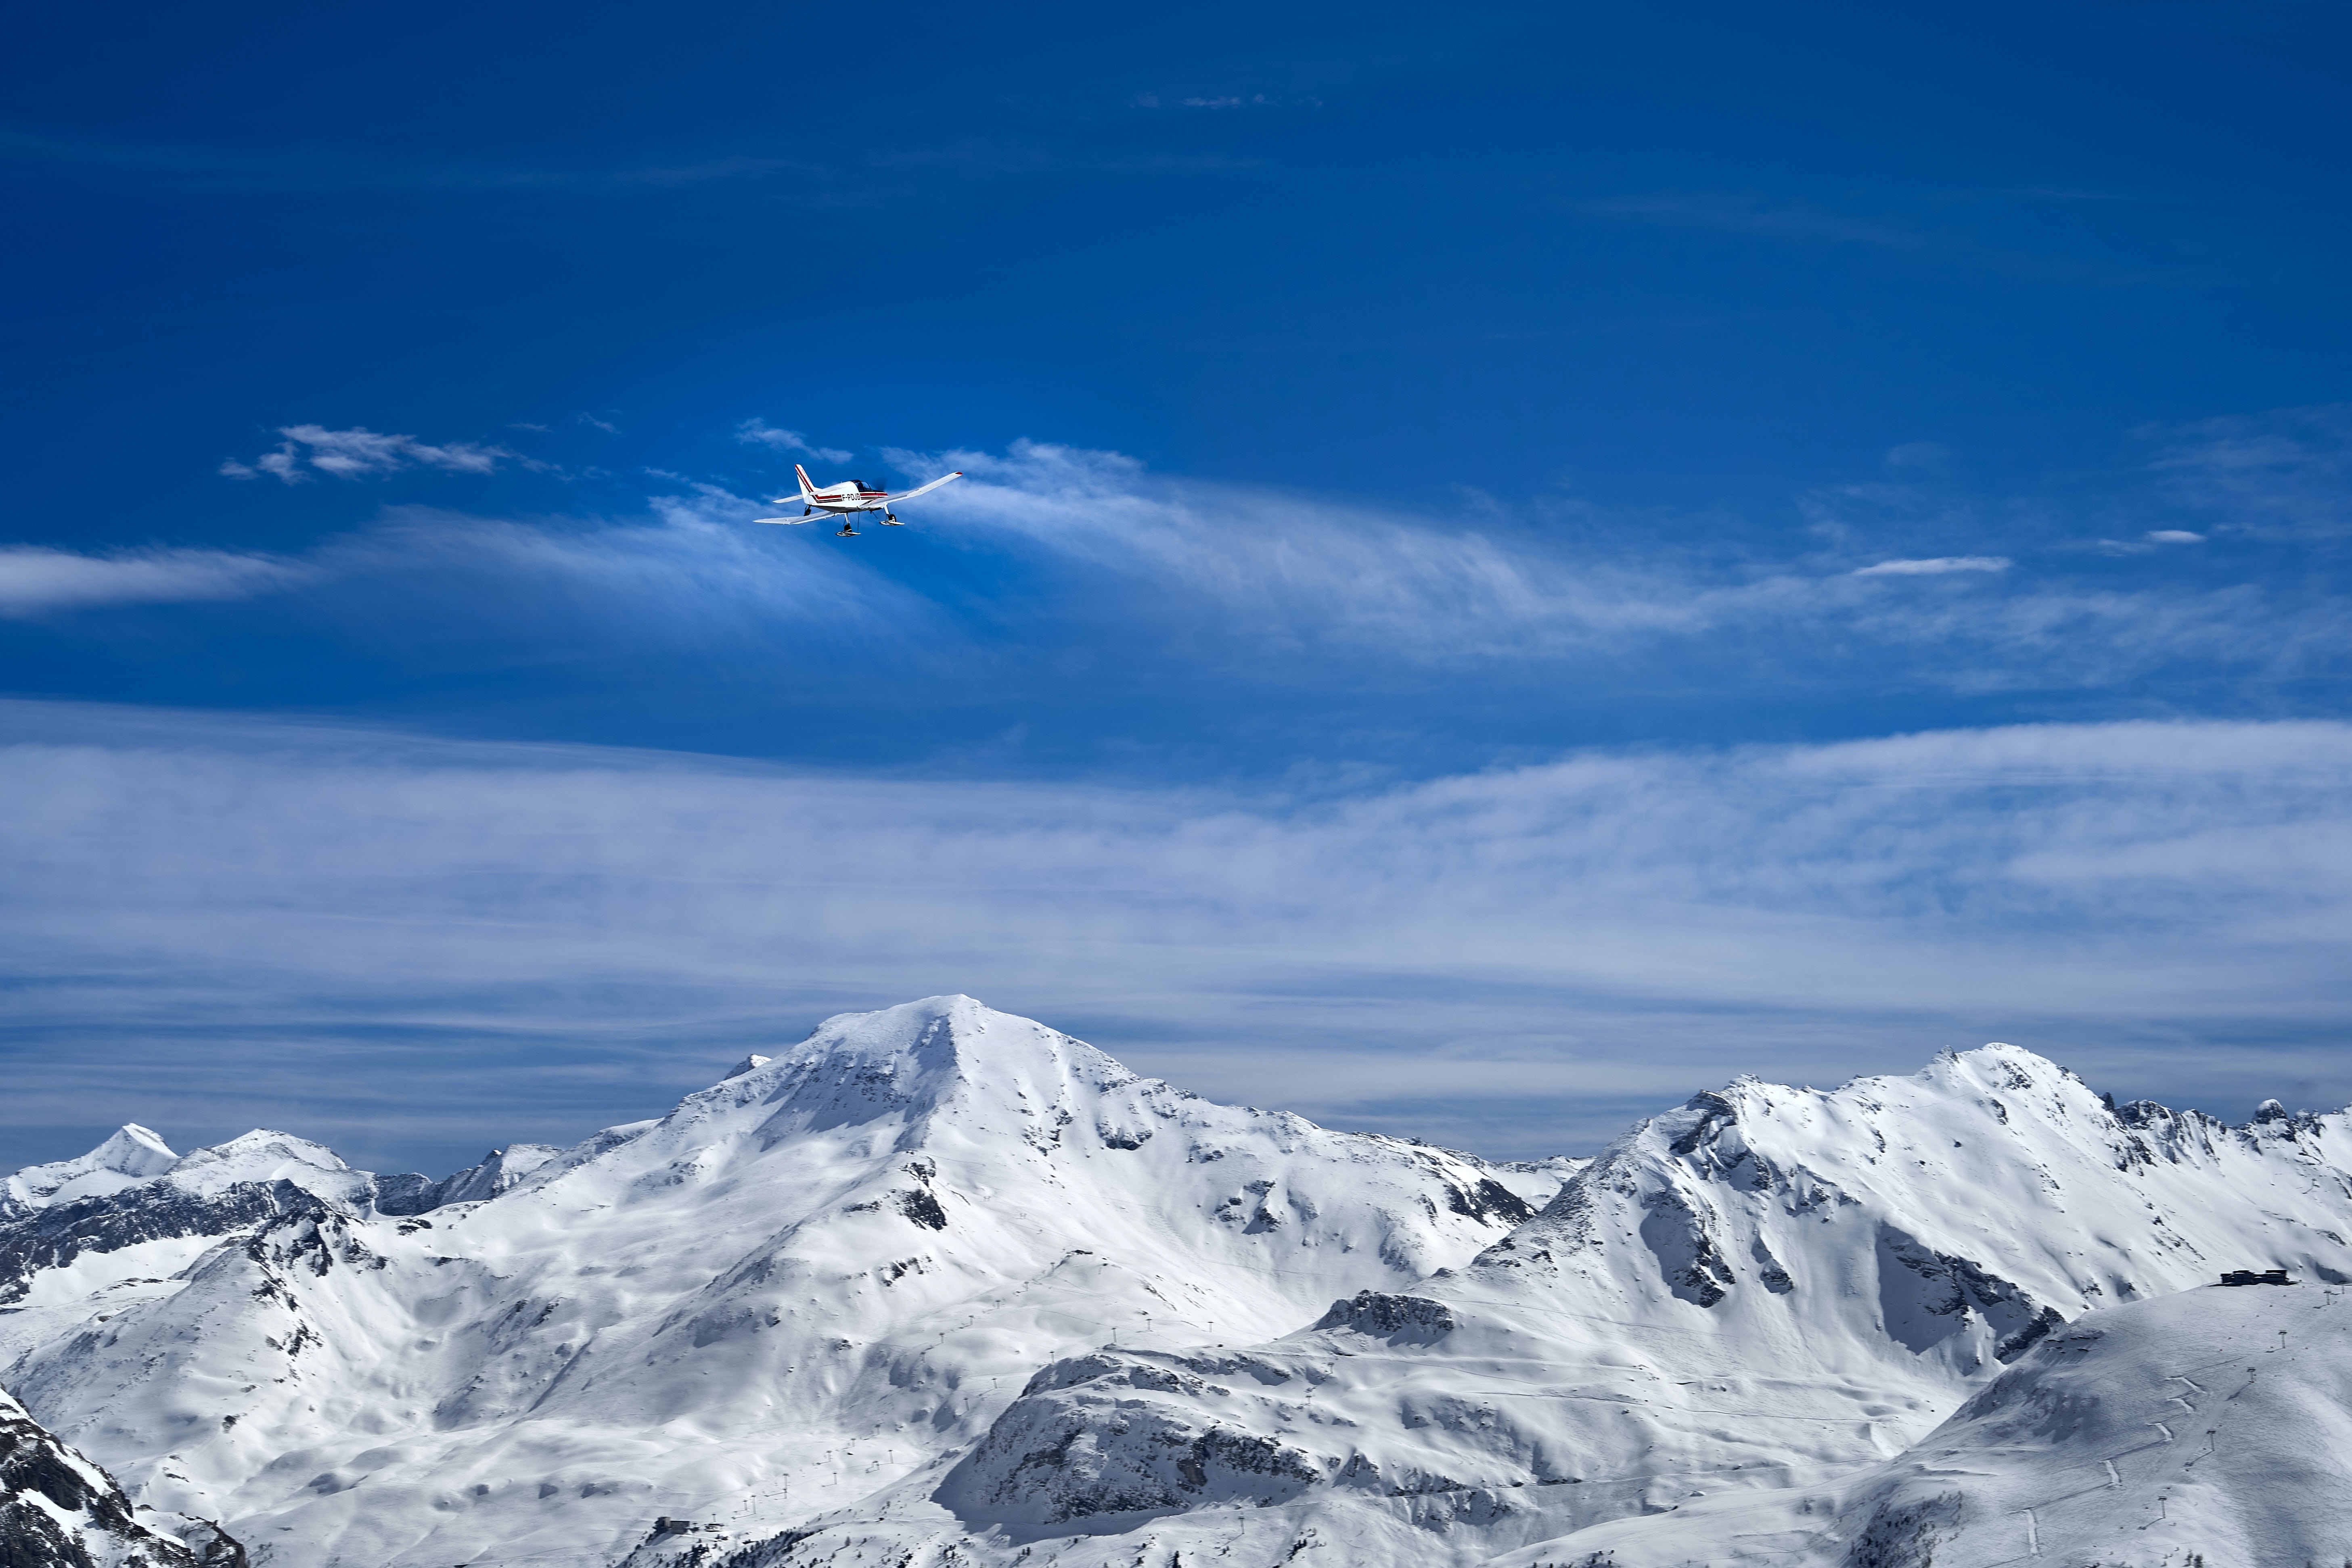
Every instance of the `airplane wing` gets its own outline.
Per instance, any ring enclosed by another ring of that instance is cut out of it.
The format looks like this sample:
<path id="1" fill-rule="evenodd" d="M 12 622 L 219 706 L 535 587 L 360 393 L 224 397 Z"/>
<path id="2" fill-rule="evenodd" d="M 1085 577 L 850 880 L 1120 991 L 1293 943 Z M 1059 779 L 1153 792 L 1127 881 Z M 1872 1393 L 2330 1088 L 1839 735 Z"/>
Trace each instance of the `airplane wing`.
<path id="1" fill-rule="evenodd" d="M 890 504 L 894 505 L 919 496 L 962 476 L 962 471 L 955 471 L 910 491 L 891 495 L 888 498 Z"/>
<path id="2" fill-rule="evenodd" d="M 791 526 L 818 520 L 808 517 L 776 517 L 753 519 L 757 523 Z"/>

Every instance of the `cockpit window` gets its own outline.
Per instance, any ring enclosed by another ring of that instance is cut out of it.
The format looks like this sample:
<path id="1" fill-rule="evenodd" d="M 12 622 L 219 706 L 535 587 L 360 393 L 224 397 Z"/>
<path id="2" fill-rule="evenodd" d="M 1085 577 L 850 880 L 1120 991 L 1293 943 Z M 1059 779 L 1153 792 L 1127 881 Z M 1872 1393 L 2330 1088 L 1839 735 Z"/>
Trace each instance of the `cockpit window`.
<path id="1" fill-rule="evenodd" d="M 859 490 L 868 492 L 877 491 L 882 487 L 866 480 L 856 480 L 855 483 Z"/>

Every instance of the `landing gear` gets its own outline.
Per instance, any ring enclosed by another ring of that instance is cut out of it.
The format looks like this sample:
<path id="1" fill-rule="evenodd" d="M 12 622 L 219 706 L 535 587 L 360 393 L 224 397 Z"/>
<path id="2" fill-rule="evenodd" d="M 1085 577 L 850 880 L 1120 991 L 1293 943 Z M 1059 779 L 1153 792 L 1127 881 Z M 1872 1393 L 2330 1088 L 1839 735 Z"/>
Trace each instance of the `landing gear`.
<path id="1" fill-rule="evenodd" d="M 837 537 L 843 538 L 858 537 L 858 533 L 848 520 L 845 520 L 837 533 Z"/>
<path id="2" fill-rule="evenodd" d="M 883 521 L 888 526 L 904 526 L 886 508 L 884 512 Z"/>

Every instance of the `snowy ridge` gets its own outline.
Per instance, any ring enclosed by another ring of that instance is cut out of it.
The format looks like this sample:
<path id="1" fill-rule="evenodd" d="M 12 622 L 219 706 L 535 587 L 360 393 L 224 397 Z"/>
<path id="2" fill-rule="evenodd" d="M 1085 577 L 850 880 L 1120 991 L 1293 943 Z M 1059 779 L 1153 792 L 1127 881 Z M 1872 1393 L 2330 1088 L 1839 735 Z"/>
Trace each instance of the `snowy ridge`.
<path id="1" fill-rule="evenodd" d="M 260 1564 L 797 1568 L 820 1563 L 1158 1568 L 1223 1559 L 1384 1564 L 1724 1561 L 1910 1563 L 1896 1550 L 1948 1536 L 1932 1446 L 1998 1450 L 2020 1490 L 1959 1484 L 1970 1508 L 2005 1509 L 2091 1445 L 2136 1486 L 2109 1427 L 2030 1415 L 2089 1392 L 2035 1380 L 2099 1362 L 2090 1332 L 2251 1293 L 2190 1291 L 2225 1268 L 2285 1266 L 2317 1282 L 2352 1281 L 2352 1122 L 2264 1105 L 2244 1127 L 2146 1103 L 2116 1107 L 2033 1053 L 1995 1045 L 1824 1092 L 1742 1079 L 1639 1124 L 1595 1160 L 1518 1167 L 1192 1097 L 1042 1025 L 940 998 L 827 1020 L 799 1045 L 752 1058 L 660 1119 L 606 1130 L 569 1151 L 516 1145 L 440 1183 L 354 1174 L 317 1145 L 256 1134 L 198 1169 L 252 1173 L 203 1198 L 170 1174 L 12 1220 L 110 1205 L 114 1221 L 264 1194 L 276 1205 L 215 1236 L 154 1239 L 38 1266 L 0 1325 L 0 1381 L 155 1509 L 224 1520 Z M 2213 1519 L 2242 1507 L 2252 1472 L 2212 1466 Z"/>
<path id="2" fill-rule="evenodd" d="M 259 1563 L 611 1563 L 641 1543 L 656 1515 L 736 1520 L 746 1542 L 812 1515 L 920 1498 L 1046 1361 L 1094 1346 L 1261 1340 L 1318 1315 L 1336 1296 L 1395 1288 L 1474 1255 L 1550 1198 L 1563 1172 L 1505 1167 L 1401 1140 L 1333 1133 L 1283 1113 L 1220 1106 L 1137 1074 L 1069 1037 L 955 997 L 828 1020 L 807 1040 L 688 1099 L 660 1122 L 618 1129 L 540 1164 L 495 1197 L 397 1217 L 356 1204 L 285 1212 L 175 1270 L 49 1309 L 0 1316 L 0 1376 L 59 1431 L 104 1458 L 143 1502 L 226 1518 Z"/>
<path id="3" fill-rule="evenodd" d="M 198 1197 L 217 1197 L 235 1186 L 285 1182 L 343 1207 L 363 1207 L 373 1200 L 373 1178 L 367 1173 L 354 1170 L 325 1145 L 282 1133 L 257 1130 L 222 1145 L 194 1151 L 172 1166 L 160 1178 L 163 1183 Z"/>
<path id="4" fill-rule="evenodd" d="M 2343 1116 L 2292 1117 L 2271 1106 L 2244 1129 L 2145 1104 L 2112 1109 L 2072 1074 L 2026 1051 L 1994 1046 L 1938 1060 L 1916 1077 L 1864 1079 L 1826 1093 L 1742 1081 L 1639 1125 L 1568 1184 L 1545 1211 L 1459 1270 L 1337 1305 L 1313 1326 L 1247 1349 L 1248 1376 L 1199 1352 L 1087 1357 L 1045 1369 L 935 1495 L 961 1534 L 1073 1565 L 1248 1548 L 1279 1556 L 1305 1541 L 1346 1542 L 1353 1561 L 1479 1563 L 1504 1550 L 1724 1493 L 1822 1482 L 1897 1454 L 2057 1326 L 2100 1308 L 2180 1291 L 2228 1267 L 2289 1265 L 2324 1281 L 2352 1278 L 2351 1132 Z M 801 1549 L 812 1561 L 843 1538 L 829 1531 Z"/>
<path id="5" fill-rule="evenodd" d="M 480 1163 L 425 1186 L 412 1197 L 393 1186 L 403 1178 L 375 1178 L 375 1207 L 381 1214 L 416 1215 L 457 1203 L 484 1201 L 507 1191 L 549 1164 L 563 1157 L 568 1152 L 554 1145 L 519 1142 L 489 1152 Z"/>
<path id="6" fill-rule="evenodd" d="M 494 1197 L 567 1153 L 548 1145 L 519 1144 L 490 1152 L 482 1163 L 435 1182 L 420 1175 L 380 1176 L 354 1169 L 324 1145 L 283 1133 L 258 1129 L 224 1144 L 178 1156 L 150 1129 L 129 1124 L 91 1152 L 76 1159 L 26 1168 L 0 1183 L 0 1309 L 37 1300 L 37 1281 L 46 1274 L 47 1294 L 77 1296 L 89 1288 L 174 1271 L 216 1242 L 289 1214 L 414 1216 L 452 1204 Z M 583 1145 L 579 1158 L 631 1131 L 613 1128 Z"/>
<path id="7" fill-rule="evenodd" d="M 142 1275 L 173 1272 L 217 1240 L 292 1212 L 366 1212 L 379 1206 L 402 1213 L 428 1200 L 436 1188 L 420 1176 L 379 1177 L 352 1168 L 326 1146 L 283 1133 L 257 1130 L 219 1145 L 176 1156 L 155 1133 L 131 1124 L 79 1159 L 28 1168 L 9 1178 L 0 1202 L 0 1308 L 32 1299 L 40 1275 L 72 1269 L 73 1276 L 50 1280 L 51 1293 Z"/>

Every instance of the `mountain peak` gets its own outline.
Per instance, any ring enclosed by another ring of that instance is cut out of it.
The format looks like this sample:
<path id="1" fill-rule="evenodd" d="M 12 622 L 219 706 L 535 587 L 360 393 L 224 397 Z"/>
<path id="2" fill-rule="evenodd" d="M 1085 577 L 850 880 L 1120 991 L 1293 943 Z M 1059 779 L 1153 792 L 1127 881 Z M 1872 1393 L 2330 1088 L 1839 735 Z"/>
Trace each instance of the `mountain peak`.
<path id="1" fill-rule="evenodd" d="M 910 1095 L 935 1101 L 961 1086 L 1011 1087 L 1016 1094 L 1037 1083 L 1056 1085 L 1075 1076 L 1103 1085 L 1133 1082 L 1137 1076 L 1093 1046 L 1024 1017 L 998 1011 L 968 996 L 946 994 L 872 1011 L 835 1015 L 820 1023 L 804 1040 L 748 1076 L 803 1076 L 811 1070 L 845 1070 L 888 1078 L 902 1099 Z"/>
<path id="2" fill-rule="evenodd" d="M 804 1053 L 814 1046 L 834 1055 L 893 1056 L 927 1051 L 936 1058 L 960 1042 L 975 1047 L 993 1028 L 1012 1039 L 1025 1030 L 1064 1040 L 1069 1038 L 1024 1018 L 999 1011 L 965 994 L 949 994 L 926 998 L 869 1011 L 839 1013 L 821 1021 L 791 1054 Z"/>
<path id="3" fill-rule="evenodd" d="M 126 1124 L 91 1151 L 71 1159 L 26 1167 L 9 1176 L 0 1189 L 16 1201 L 37 1207 L 112 1192 L 165 1172 L 181 1159 L 156 1133 L 138 1124 Z"/>
<path id="4" fill-rule="evenodd" d="M 159 1174 L 180 1157 L 157 1133 L 137 1123 L 126 1123 L 84 1158 L 100 1161 L 108 1168 L 136 1176 Z"/>
<path id="5" fill-rule="evenodd" d="M 940 1117 L 976 1128 L 1032 1125 L 1041 1118 L 1066 1120 L 1075 1100 L 1144 1081 L 1094 1047 L 1033 1020 L 995 1010 L 968 996 L 945 994 L 870 1011 L 836 1014 L 822 1021 L 802 1040 L 770 1058 L 752 1056 L 719 1082 L 684 1100 L 663 1125 L 690 1141 L 709 1135 L 710 1126 L 756 1104 L 772 1137 L 792 1125 L 805 1130 L 886 1122 L 902 1124 L 895 1139 L 912 1149 Z"/>
<path id="6" fill-rule="evenodd" d="M 327 1145 L 274 1130 L 256 1129 L 222 1144 L 194 1150 L 170 1168 L 173 1185 L 211 1197 L 236 1184 L 289 1180 L 309 1191 L 343 1194 L 366 1188 L 366 1179 Z"/>

